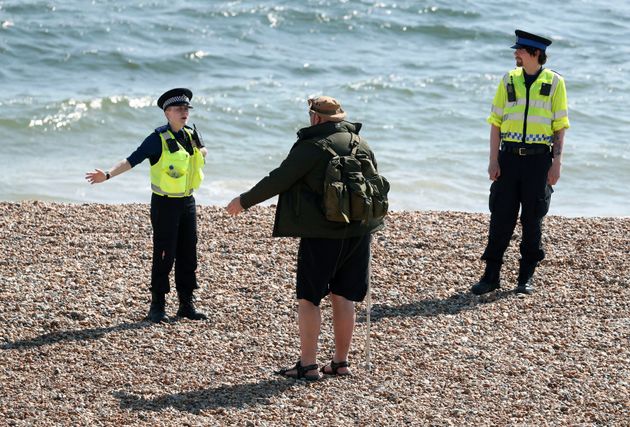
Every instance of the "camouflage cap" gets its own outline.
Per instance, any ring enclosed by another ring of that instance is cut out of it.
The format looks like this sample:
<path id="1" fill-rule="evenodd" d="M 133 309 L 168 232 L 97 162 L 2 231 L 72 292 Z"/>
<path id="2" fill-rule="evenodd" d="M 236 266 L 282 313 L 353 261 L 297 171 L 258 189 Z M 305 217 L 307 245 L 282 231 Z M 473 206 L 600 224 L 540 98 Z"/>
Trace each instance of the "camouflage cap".
<path id="1" fill-rule="evenodd" d="M 310 99 L 308 99 L 309 111 L 331 121 L 339 122 L 345 119 L 346 114 L 337 100 L 328 96 L 320 96 Z"/>

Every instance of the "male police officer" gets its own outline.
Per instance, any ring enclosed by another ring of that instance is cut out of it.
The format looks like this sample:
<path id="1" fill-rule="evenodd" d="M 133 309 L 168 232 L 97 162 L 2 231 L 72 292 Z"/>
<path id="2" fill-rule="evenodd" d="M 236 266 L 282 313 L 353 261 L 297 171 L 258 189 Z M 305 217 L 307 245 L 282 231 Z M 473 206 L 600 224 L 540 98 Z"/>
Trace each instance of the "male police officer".
<path id="1" fill-rule="evenodd" d="M 203 179 L 203 168 L 207 151 L 196 131 L 187 126 L 192 92 L 184 88 L 176 88 L 166 92 L 158 99 L 158 103 L 169 123 L 154 130 L 128 158 L 120 161 L 108 171 L 97 170 L 86 174 L 86 178 L 91 184 L 100 183 L 125 172 L 149 157 L 151 166 L 150 171 L 152 193 L 151 206 L 151 221 L 153 228 L 153 256 L 151 280 L 152 301 L 147 318 L 151 321 L 157 323 L 168 319 L 165 312 L 165 295 L 170 291 L 169 274 L 175 262 L 175 279 L 179 300 L 178 317 L 185 317 L 194 320 L 207 319 L 204 314 L 196 311 L 193 302 L 193 291 L 198 287 L 196 278 L 197 252 L 196 204 L 192 192 L 198 189 Z"/>
<path id="2" fill-rule="evenodd" d="M 323 374 L 336 375 L 349 375 L 347 359 L 354 329 L 354 302 L 362 301 L 368 290 L 371 254 L 370 250 L 371 234 L 384 226 L 382 218 L 372 218 L 365 221 L 335 222 L 328 220 L 322 208 L 325 174 L 333 151 L 340 156 L 355 155 L 369 158 L 375 168 L 376 164 L 371 148 L 358 135 L 362 125 L 345 121 L 346 114 L 337 100 L 326 95 L 308 100 L 311 127 L 302 128 L 298 133 L 298 139 L 281 165 L 271 172 L 250 190 L 233 199 L 226 208 L 232 216 L 280 193 L 273 233 L 275 237 L 300 237 L 297 268 L 298 321 L 302 356 L 293 368 L 281 369 L 278 373 L 288 377 L 315 380 L 319 378 L 316 360 L 317 344 L 321 323 L 320 302 L 327 294 L 331 293 L 335 342 L 335 353 L 331 362 L 322 368 Z"/>
<path id="3" fill-rule="evenodd" d="M 546 48 L 552 43 L 548 39 L 516 29 L 515 58 L 517 67 L 504 76 L 497 89 L 488 121 L 491 125 L 490 144 L 489 177 L 492 181 L 489 204 L 491 214 L 488 244 L 482 256 L 486 263 L 484 275 L 471 289 L 472 293 L 479 295 L 492 291 L 500 287 L 500 271 L 504 253 L 508 246 L 516 224 L 518 213 L 521 207 L 522 240 L 520 246 L 521 257 L 516 292 L 528 294 L 533 292 L 532 276 L 537 265 L 544 257 L 541 240 L 543 216 L 548 212 L 552 188 L 559 180 L 565 131 L 569 126 L 565 80 L 558 74 L 542 67 L 546 61 Z"/>

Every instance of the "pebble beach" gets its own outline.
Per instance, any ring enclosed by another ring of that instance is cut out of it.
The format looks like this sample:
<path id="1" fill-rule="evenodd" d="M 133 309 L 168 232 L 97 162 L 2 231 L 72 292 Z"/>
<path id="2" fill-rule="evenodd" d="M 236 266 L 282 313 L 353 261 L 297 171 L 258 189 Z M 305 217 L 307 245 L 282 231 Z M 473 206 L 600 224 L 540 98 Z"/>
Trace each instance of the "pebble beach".
<path id="1" fill-rule="evenodd" d="M 150 302 L 151 229 L 148 204 L 67 204 L 37 202 L 0 203 L 0 425 L 17 426 L 289 426 L 459 426 L 630 425 L 630 218 L 570 218 L 551 216 L 545 219 L 543 237 L 547 256 L 536 273 L 536 291 L 532 296 L 514 295 L 520 237 L 518 229 L 506 255 L 501 290 L 480 298 L 467 292 L 484 268 L 480 256 L 486 243 L 489 215 L 475 213 L 419 211 L 391 212 L 385 230 L 376 234 L 373 243 L 371 308 L 368 322 L 366 301 L 357 305 L 357 326 L 350 356 L 353 377 L 326 377 L 314 382 L 296 381 L 273 374 L 278 368 L 296 363 L 299 353 L 294 286 L 297 239 L 271 239 L 274 207 L 255 207 L 233 219 L 220 207 L 198 206 L 199 256 L 197 307 L 210 316 L 208 321 L 176 320 L 177 299 L 174 290 L 167 297 L 167 312 L 174 320 L 157 326 L 143 320 Z M 325 299 L 318 364 L 329 362 L 333 349 L 331 307 Z"/>

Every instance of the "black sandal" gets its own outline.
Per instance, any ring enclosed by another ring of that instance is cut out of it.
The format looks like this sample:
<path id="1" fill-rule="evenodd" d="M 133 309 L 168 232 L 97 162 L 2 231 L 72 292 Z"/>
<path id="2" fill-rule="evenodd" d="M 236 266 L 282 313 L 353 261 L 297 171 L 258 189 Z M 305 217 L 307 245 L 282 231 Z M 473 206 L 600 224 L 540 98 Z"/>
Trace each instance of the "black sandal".
<path id="1" fill-rule="evenodd" d="M 351 364 L 346 361 L 335 362 L 331 360 L 331 361 L 329 365 L 325 365 L 319 370 L 324 374 L 328 375 L 341 376 L 348 376 L 352 374 L 350 372 L 346 373 L 340 373 L 339 374 L 338 369 L 343 368 L 349 368 Z M 331 372 L 326 372 L 325 367 L 330 366 L 331 370 Z"/>
<path id="2" fill-rule="evenodd" d="M 306 372 L 318 369 L 318 365 L 314 364 L 306 366 L 301 366 L 301 360 L 298 360 L 294 366 L 289 368 L 283 368 L 276 372 L 278 374 L 289 378 L 298 379 L 304 379 L 308 381 L 312 381 L 319 380 L 320 378 L 319 374 L 313 375 L 307 375 Z M 286 373 L 293 370 L 296 371 L 295 375 Z"/>

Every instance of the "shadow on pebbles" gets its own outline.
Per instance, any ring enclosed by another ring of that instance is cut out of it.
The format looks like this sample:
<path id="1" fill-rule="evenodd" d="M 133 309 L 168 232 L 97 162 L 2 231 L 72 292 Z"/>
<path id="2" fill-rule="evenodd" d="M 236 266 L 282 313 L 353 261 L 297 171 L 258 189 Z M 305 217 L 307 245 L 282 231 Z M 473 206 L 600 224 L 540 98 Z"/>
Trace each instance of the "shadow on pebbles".
<path id="1" fill-rule="evenodd" d="M 148 308 L 152 240 L 148 205 L 70 205 L 38 202 L 0 203 L 0 423 L 7 425 L 179 425 L 302 425 L 367 426 L 394 425 L 627 425 L 630 415 L 629 379 L 630 295 L 630 218 L 546 218 L 543 232 L 547 256 L 536 272 L 536 292 L 530 296 L 514 295 L 520 236 L 518 229 L 506 255 L 500 290 L 482 298 L 470 295 L 467 289 L 480 277 L 489 217 L 483 214 L 444 212 L 394 212 L 387 218 L 387 229 L 374 235 L 369 339 L 366 301 L 357 305 L 357 327 L 350 357 L 354 376 L 310 382 L 288 380 L 273 374 L 278 368 L 293 364 L 299 356 L 294 285 L 297 239 L 271 239 L 274 207 L 256 207 L 233 219 L 220 207 L 198 207 L 199 255 L 197 307 L 209 315 L 208 321 L 173 320 L 159 326 L 142 321 Z M 322 304 L 323 321 L 318 363 L 326 363 L 333 355 L 331 308 L 327 299 Z M 173 317 L 177 307 L 175 291 L 167 297 L 167 312 Z"/>

